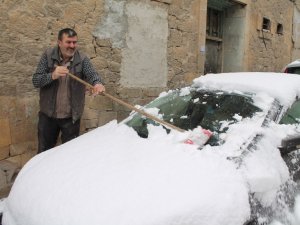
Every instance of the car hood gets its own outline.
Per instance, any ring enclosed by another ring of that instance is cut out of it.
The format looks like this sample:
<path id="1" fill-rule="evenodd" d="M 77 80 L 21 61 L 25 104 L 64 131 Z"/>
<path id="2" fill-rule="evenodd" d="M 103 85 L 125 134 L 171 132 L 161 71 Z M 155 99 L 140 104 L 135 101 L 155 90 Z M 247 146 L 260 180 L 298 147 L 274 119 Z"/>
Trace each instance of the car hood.
<path id="1" fill-rule="evenodd" d="M 257 173 L 247 173 L 252 164 L 248 163 L 244 169 L 238 169 L 234 161 L 229 160 L 226 154 L 221 151 L 213 151 L 212 146 L 207 146 L 200 152 L 195 145 L 189 145 L 182 143 L 186 137 L 184 133 L 173 132 L 167 135 L 163 128 L 150 126 L 150 133 L 147 139 L 140 138 L 133 129 L 113 121 L 108 124 L 96 129 L 69 142 L 38 155 L 29 161 L 21 171 L 14 184 L 9 196 L 5 201 L 3 225 L 17 225 L 21 224 L 36 225 L 70 224 L 75 225 L 87 224 L 92 225 L 100 224 L 113 225 L 160 225 L 177 224 L 179 220 L 181 225 L 191 225 L 195 224 L 210 225 L 228 224 L 239 225 L 246 221 L 250 216 L 250 206 L 248 201 L 249 185 L 246 174 L 252 179 Z M 239 146 L 232 145 L 225 147 L 238 150 Z M 276 170 L 279 164 L 275 164 L 274 175 L 277 180 Z M 259 161 L 266 166 L 267 162 Z M 284 182 L 285 176 L 279 183 Z"/>

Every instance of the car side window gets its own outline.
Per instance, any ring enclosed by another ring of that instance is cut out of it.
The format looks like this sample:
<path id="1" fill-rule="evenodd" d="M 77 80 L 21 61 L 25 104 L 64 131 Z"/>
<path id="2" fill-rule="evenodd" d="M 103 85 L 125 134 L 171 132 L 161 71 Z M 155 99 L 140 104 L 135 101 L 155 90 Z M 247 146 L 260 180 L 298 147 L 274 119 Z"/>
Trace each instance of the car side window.
<path id="1" fill-rule="evenodd" d="M 292 105 L 290 109 L 289 108 L 283 117 L 280 122 L 280 124 L 295 124 L 300 123 L 300 100 L 298 100 Z"/>

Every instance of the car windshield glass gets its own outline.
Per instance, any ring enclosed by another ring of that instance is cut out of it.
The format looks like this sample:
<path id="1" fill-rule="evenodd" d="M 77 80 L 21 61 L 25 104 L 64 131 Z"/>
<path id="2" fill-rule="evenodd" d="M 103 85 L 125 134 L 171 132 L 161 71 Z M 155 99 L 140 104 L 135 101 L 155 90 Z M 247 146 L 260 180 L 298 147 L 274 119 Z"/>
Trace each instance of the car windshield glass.
<path id="1" fill-rule="evenodd" d="M 287 68 L 287 73 L 298 74 L 300 74 L 300 67 L 289 67 L 291 68 Z"/>
<path id="2" fill-rule="evenodd" d="M 234 93 L 198 91 L 192 91 L 187 95 L 181 96 L 179 91 L 174 91 L 172 93 L 157 99 L 150 103 L 144 108 L 154 108 L 158 109 L 159 115 L 162 119 L 180 128 L 187 130 L 191 130 L 199 126 L 205 129 L 208 129 L 213 132 L 213 136 L 208 143 L 212 145 L 220 145 L 221 143 L 219 135 L 227 131 L 229 125 L 236 122 L 239 118 L 251 117 L 255 112 L 262 111 L 254 105 L 251 97 Z M 154 121 L 138 114 L 135 114 L 126 124 L 134 128 L 141 137 L 148 137 L 147 123 L 157 125 Z"/>

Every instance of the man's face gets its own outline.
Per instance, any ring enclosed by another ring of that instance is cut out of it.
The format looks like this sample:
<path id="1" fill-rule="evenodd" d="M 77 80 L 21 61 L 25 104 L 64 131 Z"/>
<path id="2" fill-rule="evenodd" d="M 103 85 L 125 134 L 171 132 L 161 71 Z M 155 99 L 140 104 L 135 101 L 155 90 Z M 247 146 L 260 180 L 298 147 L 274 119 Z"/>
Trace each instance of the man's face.
<path id="1" fill-rule="evenodd" d="M 68 37 L 68 35 L 63 33 L 62 40 L 58 40 L 58 44 L 60 48 L 60 50 L 64 59 L 68 59 L 73 57 L 74 54 L 77 47 L 77 36 L 72 37 Z"/>

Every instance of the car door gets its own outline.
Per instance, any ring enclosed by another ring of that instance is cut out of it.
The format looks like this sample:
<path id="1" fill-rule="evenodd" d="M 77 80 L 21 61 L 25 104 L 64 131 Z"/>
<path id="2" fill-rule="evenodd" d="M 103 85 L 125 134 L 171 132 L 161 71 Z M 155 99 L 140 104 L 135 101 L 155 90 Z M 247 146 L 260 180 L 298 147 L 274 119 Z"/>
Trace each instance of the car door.
<path id="1" fill-rule="evenodd" d="M 280 148 L 281 154 L 287 165 L 292 176 L 294 181 L 300 181 L 300 100 L 296 100 L 293 104 L 285 113 L 282 118 L 280 122 L 280 124 L 286 124 L 295 125 L 296 130 L 298 130 L 295 135 L 289 136 L 282 140 L 282 144 Z M 299 127 L 298 129 L 296 128 Z"/>

